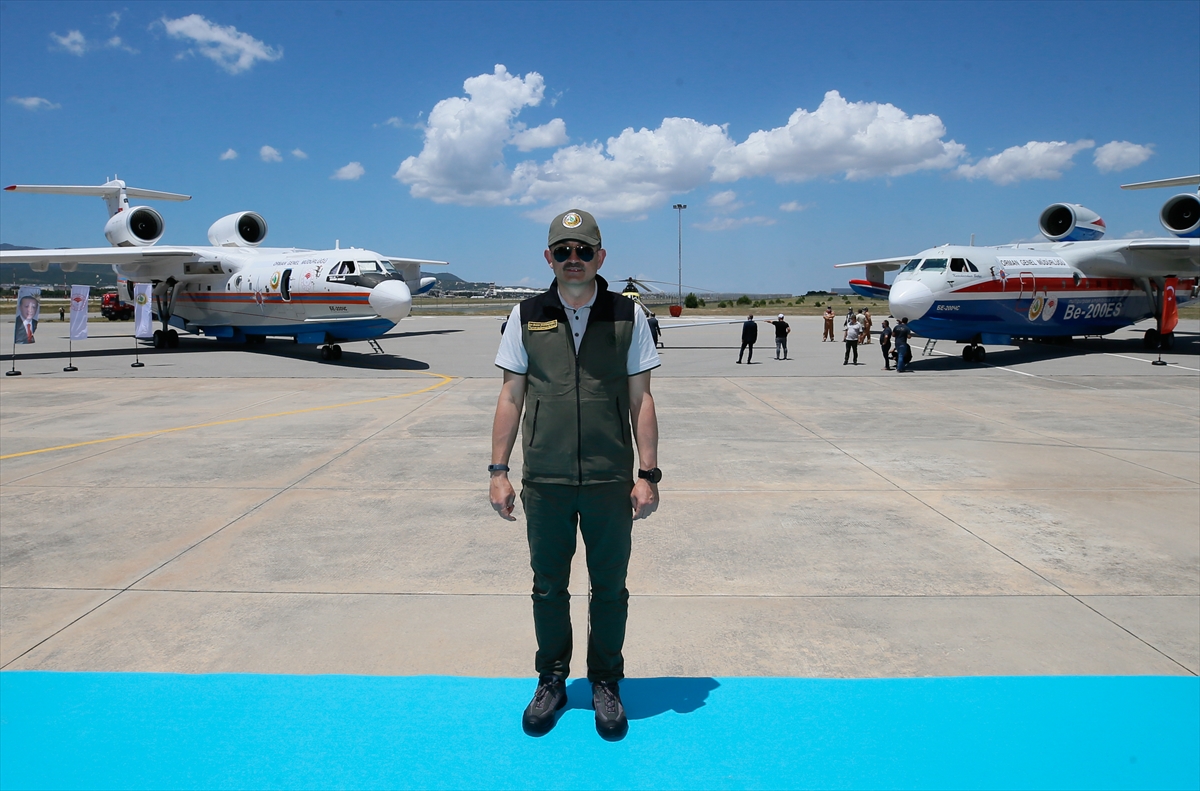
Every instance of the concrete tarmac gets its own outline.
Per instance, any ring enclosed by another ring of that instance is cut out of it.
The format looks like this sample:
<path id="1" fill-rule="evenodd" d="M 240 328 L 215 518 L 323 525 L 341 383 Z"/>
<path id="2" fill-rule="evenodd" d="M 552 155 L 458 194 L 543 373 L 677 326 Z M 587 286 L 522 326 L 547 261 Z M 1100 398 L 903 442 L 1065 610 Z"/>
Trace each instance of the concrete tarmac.
<path id="1" fill-rule="evenodd" d="M 669 328 L 653 387 L 661 425 L 662 508 L 635 526 L 626 671 L 631 677 L 702 676 L 887 677 L 1034 674 L 1200 674 L 1200 322 L 1183 322 L 1168 366 L 1153 367 L 1135 329 L 1066 346 L 990 347 L 987 365 L 963 364 L 955 344 L 940 343 L 903 375 L 883 371 L 877 345 L 860 348 L 860 366 L 842 366 L 842 343 L 820 343 L 820 318 L 793 320 L 790 360 L 777 362 L 766 325 L 752 365 L 736 365 L 738 325 Z M 238 347 L 185 336 L 178 351 L 143 349 L 136 369 L 129 324 L 93 323 L 91 340 L 74 343 L 76 373 L 64 373 L 67 324 L 45 323 L 0 386 L 0 662 L 3 669 L 532 676 L 534 645 L 524 524 L 500 521 L 486 502 L 490 423 L 500 380 L 493 362 L 501 319 L 440 315 L 407 319 L 372 352 L 366 343 L 347 344 L 340 363 L 321 363 L 312 348 L 283 342 Z M 587 573 L 579 556 L 575 571 L 576 675 L 583 675 Z M 0 327 L 7 353 L 13 325 Z"/>

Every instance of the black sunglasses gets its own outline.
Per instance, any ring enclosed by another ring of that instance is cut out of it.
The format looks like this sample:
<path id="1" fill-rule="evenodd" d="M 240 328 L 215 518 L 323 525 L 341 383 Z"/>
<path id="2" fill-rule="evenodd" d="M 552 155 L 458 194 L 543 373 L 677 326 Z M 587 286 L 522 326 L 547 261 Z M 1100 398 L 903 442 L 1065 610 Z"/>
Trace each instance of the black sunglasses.
<path id="1" fill-rule="evenodd" d="M 574 246 L 566 245 L 562 245 L 552 248 L 552 255 L 555 261 L 559 263 L 565 263 L 570 257 L 573 250 L 582 262 L 591 262 L 595 255 L 595 249 L 587 245 Z"/>

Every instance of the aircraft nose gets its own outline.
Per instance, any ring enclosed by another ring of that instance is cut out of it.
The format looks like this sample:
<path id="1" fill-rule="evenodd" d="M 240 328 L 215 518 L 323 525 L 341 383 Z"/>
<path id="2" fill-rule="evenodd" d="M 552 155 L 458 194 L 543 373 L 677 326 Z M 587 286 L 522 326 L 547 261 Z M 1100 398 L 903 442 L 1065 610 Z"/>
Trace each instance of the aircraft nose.
<path id="1" fill-rule="evenodd" d="M 934 296 L 931 290 L 922 282 L 911 280 L 906 280 L 895 284 L 891 287 L 889 295 L 889 308 L 892 315 L 898 319 L 906 318 L 910 321 L 922 318 L 933 304 Z"/>
<path id="2" fill-rule="evenodd" d="M 409 288 L 404 282 L 397 280 L 386 280 L 373 287 L 369 296 L 369 303 L 378 315 L 397 322 L 410 314 L 412 298 Z"/>

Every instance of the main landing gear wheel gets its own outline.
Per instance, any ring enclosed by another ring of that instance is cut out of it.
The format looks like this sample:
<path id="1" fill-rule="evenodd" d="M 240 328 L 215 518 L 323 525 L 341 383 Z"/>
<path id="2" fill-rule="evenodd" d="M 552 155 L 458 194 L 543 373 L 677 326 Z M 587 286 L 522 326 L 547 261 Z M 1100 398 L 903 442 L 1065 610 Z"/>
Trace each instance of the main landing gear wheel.
<path id="1" fill-rule="evenodd" d="M 153 344 L 154 348 L 158 349 L 167 348 L 167 338 L 165 333 L 161 330 L 155 330 L 153 334 Z"/>
<path id="2" fill-rule="evenodd" d="M 1173 331 L 1170 333 L 1162 333 L 1159 337 L 1159 345 L 1162 350 L 1167 351 L 1173 349 L 1174 341 Z"/>
<path id="3" fill-rule="evenodd" d="M 340 360 L 342 356 L 342 350 L 339 345 L 333 344 L 335 345 L 326 345 L 321 347 L 321 358 L 326 361 L 331 360 Z"/>
<path id="4" fill-rule="evenodd" d="M 1145 331 L 1143 338 L 1143 345 L 1145 349 L 1151 350 L 1157 348 L 1159 344 L 1160 337 L 1157 329 L 1152 328 Z"/>
<path id="5" fill-rule="evenodd" d="M 173 329 L 171 329 L 166 332 L 166 344 L 168 348 L 177 348 L 179 344 L 179 337 L 177 331 Z"/>
<path id="6" fill-rule="evenodd" d="M 977 345 L 970 345 L 963 348 L 962 357 L 964 362 L 974 362 L 981 363 L 985 361 L 986 357 L 986 353 L 984 347 Z"/>
<path id="7" fill-rule="evenodd" d="M 978 363 L 983 363 L 986 359 L 986 352 L 984 346 L 975 346 L 974 349 L 974 361 Z"/>

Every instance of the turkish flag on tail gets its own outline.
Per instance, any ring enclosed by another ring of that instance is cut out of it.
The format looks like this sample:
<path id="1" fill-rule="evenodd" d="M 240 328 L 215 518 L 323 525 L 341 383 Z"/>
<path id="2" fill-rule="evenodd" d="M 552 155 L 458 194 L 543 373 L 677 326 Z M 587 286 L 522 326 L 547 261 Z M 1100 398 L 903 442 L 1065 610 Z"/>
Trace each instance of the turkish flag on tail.
<path id="1" fill-rule="evenodd" d="M 1173 332 L 1178 323 L 1178 315 L 1176 297 L 1176 290 L 1178 281 L 1176 277 L 1165 278 L 1162 313 L 1159 322 L 1159 331 L 1160 335 Z"/>

